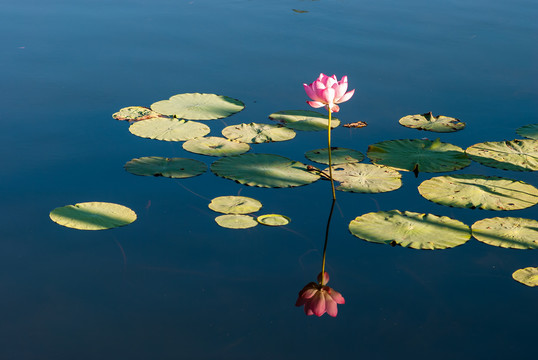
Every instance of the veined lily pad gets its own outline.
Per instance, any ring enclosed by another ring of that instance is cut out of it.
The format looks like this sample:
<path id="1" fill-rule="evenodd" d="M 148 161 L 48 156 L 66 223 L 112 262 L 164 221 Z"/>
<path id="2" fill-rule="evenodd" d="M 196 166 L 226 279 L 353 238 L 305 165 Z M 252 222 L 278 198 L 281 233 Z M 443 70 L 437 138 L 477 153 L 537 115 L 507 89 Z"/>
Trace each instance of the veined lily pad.
<path id="1" fill-rule="evenodd" d="M 532 287 L 538 286 L 538 267 L 528 267 L 526 268 L 520 269 L 515 271 L 512 275 L 513 279 L 527 286 Z"/>
<path id="2" fill-rule="evenodd" d="M 156 118 L 134 123 L 129 127 L 129 131 L 133 134 L 140 137 L 167 141 L 183 141 L 207 135 L 210 131 L 210 129 L 207 125 L 193 121 L 180 120 L 173 118 Z"/>
<path id="3" fill-rule="evenodd" d="M 401 140 L 390 140 L 370 145 L 367 151 L 367 155 L 375 164 L 389 166 L 399 170 L 404 170 L 417 172 L 446 172 L 461 169 L 469 165 L 470 161 L 460 147 L 450 144 L 442 142 L 438 139 L 434 141 L 429 140 L 409 139 L 403 139 Z"/>
<path id="4" fill-rule="evenodd" d="M 174 158 L 154 157 L 152 156 L 133 159 L 127 162 L 124 166 L 125 170 L 135 175 L 148 176 L 159 176 L 171 178 L 187 178 L 197 176 L 203 173 L 207 170 L 206 164 L 197 160 L 185 158 Z"/>
<path id="5" fill-rule="evenodd" d="M 208 206 L 211 210 L 222 213 L 227 214 L 246 214 L 255 212 L 262 208 L 262 204 L 257 200 L 252 198 L 240 196 L 222 196 L 220 197 L 214 198 Z"/>
<path id="6" fill-rule="evenodd" d="M 355 236 L 370 242 L 397 245 L 418 249 L 441 249 L 450 248 L 461 245 L 468 241 L 471 236 L 471 232 L 468 226 L 459 221 L 444 216 L 440 217 L 432 214 L 424 214 L 406 211 L 403 213 L 397 210 L 385 211 L 368 213 L 358 217 L 350 222 L 349 227 L 350 232 Z"/>
<path id="7" fill-rule="evenodd" d="M 247 124 L 232 125 L 227 127 L 222 130 L 222 134 L 227 138 L 233 140 L 246 143 L 261 143 L 283 141 L 289 140 L 294 138 L 296 134 L 293 130 L 280 125 L 266 124 L 251 123 Z"/>
<path id="8" fill-rule="evenodd" d="M 286 187 L 292 187 L 309 184 L 319 179 L 318 175 L 309 172 L 304 164 L 289 159 L 278 155 L 268 154 L 245 154 L 235 156 L 222 158 L 214 162 L 211 166 L 211 170 L 217 175 L 250 186 L 275 188 Z"/>
<path id="9" fill-rule="evenodd" d="M 432 178 L 421 183 L 418 188 L 419 193 L 428 200 L 442 205 L 465 208 L 478 208 L 488 210 L 514 210 L 526 208 L 535 205 L 538 201 L 538 190 L 533 186 L 521 181 L 498 177 L 490 177 L 478 175 L 454 175 L 452 176 L 442 176 Z"/>
<path id="10" fill-rule="evenodd" d="M 264 215 L 258 216 L 257 221 L 261 224 L 268 226 L 283 226 L 288 224 L 291 220 L 289 217 L 283 215 L 277 214 L 268 214 Z"/>
<path id="11" fill-rule="evenodd" d="M 504 248 L 525 249 L 538 249 L 538 221 L 529 219 L 510 217 L 503 218 L 501 217 L 495 217 L 481 220 L 476 222 L 472 225 L 472 235 L 478 240 L 487 244 Z"/>
<path id="12" fill-rule="evenodd" d="M 516 130 L 516 133 L 521 136 L 531 139 L 538 140 L 538 124 L 530 124 L 521 127 Z"/>
<path id="13" fill-rule="evenodd" d="M 480 143 L 473 145 L 466 149 L 466 153 L 471 159 L 480 163 L 486 166 L 507 170 L 522 171 L 534 171 L 538 170 L 538 140 L 532 140 L 518 140 L 508 141 L 488 142 Z"/>
<path id="14" fill-rule="evenodd" d="M 461 130 L 465 127 L 465 123 L 457 119 L 452 117 L 440 116 L 434 116 L 431 112 L 420 115 L 409 115 L 402 118 L 399 121 L 400 124 L 406 127 L 421 130 L 428 130 L 428 131 L 445 133 L 446 132 L 453 132 Z"/>
<path id="15" fill-rule="evenodd" d="M 332 147 L 331 152 L 332 164 L 335 165 L 360 162 L 364 159 L 364 155 L 356 150 L 336 147 Z M 305 153 L 305 157 L 311 161 L 328 165 L 329 164 L 328 153 L 328 148 L 321 148 L 323 149 L 310 150 Z"/>
<path id="16" fill-rule="evenodd" d="M 220 215 L 215 220 L 219 226 L 226 228 L 235 229 L 244 229 L 254 227 L 259 223 L 251 216 L 247 215 Z"/>
<path id="17" fill-rule="evenodd" d="M 314 131 L 327 130 L 328 126 L 328 116 L 315 111 L 305 110 L 288 110 L 284 111 L 280 111 L 269 115 L 269 119 L 277 121 L 289 128 L 296 130 L 307 131 Z M 331 118 L 331 129 L 339 126 L 340 122 L 337 118 Z"/>
<path id="18" fill-rule="evenodd" d="M 335 189 L 348 192 L 369 193 L 375 193 L 392 191 L 401 187 L 401 174 L 397 171 L 388 167 L 367 164 L 353 163 L 333 166 L 333 179 L 341 184 Z M 330 170 L 326 169 L 324 172 L 328 174 Z"/>
<path id="19" fill-rule="evenodd" d="M 135 221 L 137 217 L 136 213 L 130 209 L 124 206 L 118 204 L 102 202 L 87 202 L 55 208 L 49 215 L 51 220 L 63 226 L 81 230 L 104 230 L 127 225 Z"/>
<path id="20" fill-rule="evenodd" d="M 151 109 L 161 114 L 173 116 L 184 119 L 197 120 L 207 120 L 224 118 L 243 110 L 245 106 L 241 101 L 225 96 L 213 94 L 197 93 L 186 93 L 172 96 L 169 100 L 163 100 L 152 104 Z"/>
<path id="21" fill-rule="evenodd" d="M 205 155 L 222 157 L 220 156 L 230 156 L 242 154 L 249 151 L 250 147 L 248 144 L 230 140 L 219 137 L 199 137 L 201 138 L 192 139 L 187 141 L 183 144 L 183 148 L 188 151 L 194 153 Z"/>
<path id="22" fill-rule="evenodd" d="M 155 112 L 148 108 L 139 106 L 132 106 L 130 107 L 126 107 L 115 113 L 112 116 L 114 119 L 122 121 L 132 121 L 130 122 L 145 120 L 153 118 L 164 117 L 164 116 L 160 114 Z"/>

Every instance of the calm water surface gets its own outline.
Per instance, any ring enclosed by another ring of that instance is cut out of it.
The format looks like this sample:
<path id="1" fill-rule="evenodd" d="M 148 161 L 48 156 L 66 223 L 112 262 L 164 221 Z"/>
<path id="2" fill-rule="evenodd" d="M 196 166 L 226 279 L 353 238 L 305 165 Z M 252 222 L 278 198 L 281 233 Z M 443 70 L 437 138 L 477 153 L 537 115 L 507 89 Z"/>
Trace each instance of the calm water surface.
<path id="1" fill-rule="evenodd" d="M 0 359 L 282 359 L 336 357 L 371 359 L 535 359 L 538 291 L 513 281 L 510 274 L 518 268 L 538 265 L 536 252 L 495 248 L 472 240 L 463 246 L 448 250 L 424 251 L 370 244 L 351 236 L 346 228 L 350 220 L 367 212 L 396 209 L 447 215 L 470 225 L 481 218 L 500 216 L 536 217 L 536 207 L 507 213 L 454 209 L 430 203 L 419 195 L 415 187 L 432 174 L 403 174 L 403 187 L 396 192 L 373 195 L 338 193 L 338 205 L 333 218 L 327 260 L 332 286 L 343 294 L 347 303 L 339 308 L 338 317 L 308 317 L 294 304 L 298 291 L 320 271 L 325 222 L 330 206 L 330 187 L 326 181 L 295 189 L 265 189 L 246 187 L 208 173 L 186 180 L 138 177 L 123 171 L 124 162 L 140 156 L 192 157 L 210 164 L 215 159 L 185 152 L 179 144 L 143 139 L 129 134 L 126 124 L 111 119 L 111 114 L 128 105 L 147 105 L 181 92 L 219 93 L 243 100 L 246 110 L 229 118 L 211 122 L 211 135 L 218 136 L 223 126 L 245 122 L 266 122 L 269 113 L 289 109 L 308 109 L 302 83 L 312 81 L 320 73 L 347 75 L 356 94 L 338 113 L 343 122 L 366 121 L 370 126 L 359 130 L 337 128 L 333 133 L 333 144 L 365 152 L 369 144 L 388 139 L 436 137 L 464 148 L 486 140 L 514 140 L 518 126 L 537 122 L 538 3 L 530 0 L 377 1 L 355 0 L 284 1 L 136 0 L 1 0 L 0 19 L 2 194 L 0 233 Z M 138 213 L 138 221 L 126 227 L 102 232 L 84 232 L 60 227 L 49 220 L 48 212 L 56 207 L 86 201 L 106 201 L 127 205 Z M 239 194 L 262 200 L 264 212 L 290 215 L 293 223 L 283 228 L 258 227 L 241 231 L 219 228 L 206 204 L 216 196 Z M 429 112 L 456 117 L 468 123 L 463 132 L 437 135 L 404 128 L 396 122 L 401 116 Z M 292 142 L 256 145 L 251 152 L 280 154 L 305 163 L 303 152 L 325 146 L 325 133 L 299 132 Z M 496 170 L 475 163 L 459 173 L 512 177 L 538 186 L 536 174 Z"/>

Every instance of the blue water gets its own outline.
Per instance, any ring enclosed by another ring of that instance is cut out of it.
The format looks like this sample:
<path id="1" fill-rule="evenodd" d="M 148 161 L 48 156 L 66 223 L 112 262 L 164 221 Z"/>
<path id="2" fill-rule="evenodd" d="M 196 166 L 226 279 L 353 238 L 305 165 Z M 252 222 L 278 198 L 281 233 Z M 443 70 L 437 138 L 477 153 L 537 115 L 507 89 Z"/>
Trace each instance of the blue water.
<path id="1" fill-rule="evenodd" d="M 0 359 L 282 359 L 336 357 L 371 359 L 535 359 L 538 292 L 511 279 L 514 270 L 538 264 L 536 252 L 496 248 L 474 241 L 450 250 L 424 251 L 368 243 L 351 236 L 346 228 L 350 220 L 367 212 L 396 209 L 445 215 L 470 224 L 482 218 L 498 216 L 536 217 L 536 207 L 507 213 L 448 208 L 426 201 L 415 188 L 432 174 L 403 174 L 403 187 L 395 192 L 371 195 L 340 193 L 332 224 L 327 259 L 332 286 L 347 299 L 336 317 L 308 317 L 294 305 L 298 291 L 320 272 L 325 223 L 331 205 L 329 183 L 323 182 L 292 189 L 262 189 L 243 186 L 208 173 L 195 178 L 179 180 L 133 176 L 122 169 L 125 161 L 142 156 L 192 157 L 209 164 L 216 159 L 187 153 L 178 144 L 138 138 L 128 133 L 127 124 L 112 120 L 111 114 L 128 105 L 146 106 L 180 92 L 218 93 L 243 100 L 246 110 L 229 118 L 210 122 L 213 137 L 226 125 L 248 122 L 266 122 L 270 112 L 291 109 L 308 109 L 302 84 L 312 82 L 320 72 L 347 76 L 356 93 L 337 116 L 345 122 L 367 121 L 365 129 L 337 128 L 333 133 L 333 145 L 365 151 L 369 144 L 388 139 L 434 137 L 464 147 L 487 140 L 513 140 L 518 127 L 538 121 L 538 22 L 538 3 L 530 0 L 377 1 L 341 0 L 300 1 L 46 0 L 1 0 L 0 21 L 2 201 L 0 212 Z M 138 212 L 138 221 L 126 227 L 96 233 L 66 229 L 50 221 L 47 214 L 55 207 L 87 201 L 105 201 L 123 204 Z M 257 227 L 242 231 L 219 228 L 206 204 L 216 196 L 239 194 L 262 200 L 264 213 L 281 213 L 293 219 L 285 228 Z M 465 131 L 447 134 L 419 132 L 398 125 L 400 116 L 429 112 L 457 117 L 468 124 Z M 280 154 L 305 163 L 304 152 L 325 146 L 325 133 L 299 132 L 292 142 L 255 145 L 252 152 Z M 475 163 L 457 173 L 505 176 L 538 185 L 536 174 L 496 170 Z"/>

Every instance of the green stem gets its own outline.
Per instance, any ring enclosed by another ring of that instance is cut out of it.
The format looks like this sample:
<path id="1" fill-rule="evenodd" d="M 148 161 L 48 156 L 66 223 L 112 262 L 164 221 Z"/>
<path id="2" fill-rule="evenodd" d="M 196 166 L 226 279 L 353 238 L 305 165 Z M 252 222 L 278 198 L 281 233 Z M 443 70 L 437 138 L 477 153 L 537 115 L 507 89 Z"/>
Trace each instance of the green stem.
<path id="1" fill-rule="evenodd" d="M 335 203 L 336 199 L 333 199 L 332 202 L 331 208 L 328 219 L 326 228 L 325 239 L 322 262 L 321 281 L 320 285 L 323 286 L 325 285 L 324 280 L 325 267 L 326 259 L 326 252 L 328 241 L 330 224 L 334 208 Z"/>
<path id="2" fill-rule="evenodd" d="M 329 116 L 328 119 L 328 147 L 329 167 L 329 173 L 331 184 L 333 201 L 334 200 L 336 199 L 335 192 L 334 182 L 332 172 L 332 165 L 331 144 L 331 113 L 332 115 L 331 109 L 328 109 Z"/>

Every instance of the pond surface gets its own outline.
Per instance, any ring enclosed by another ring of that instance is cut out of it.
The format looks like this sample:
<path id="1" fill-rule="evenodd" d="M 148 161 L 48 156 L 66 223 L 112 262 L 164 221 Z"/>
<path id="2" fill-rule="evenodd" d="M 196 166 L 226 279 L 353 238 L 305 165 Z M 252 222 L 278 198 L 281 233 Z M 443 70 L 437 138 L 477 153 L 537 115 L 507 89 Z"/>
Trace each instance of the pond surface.
<path id="1" fill-rule="evenodd" d="M 538 291 L 515 282 L 510 275 L 519 268 L 538 265 L 537 252 L 496 248 L 471 239 L 467 244 L 448 250 L 424 251 L 368 243 L 349 234 L 348 225 L 353 218 L 369 212 L 397 209 L 448 216 L 469 224 L 486 217 L 511 216 L 536 219 L 536 207 L 508 212 L 448 208 L 430 202 L 418 195 L 417 186 L 434 174 L 402 173 L 403 187 L 395 192 L 370 195 L 338 192 L 328 245 L 327 266 L 332 286 L 346 297 L 336 318 L 307 316 L 294 305 L 298 291 L 320 272 L 325 226 L 331 203 L 330 184 L 322 181 L 292 189 L 268 189 L 249 187 L 206 173 L 198 177 L 180 180 L 135 176 L 122 169 L 125 162 L 141 156 L 190 157 L 210 164 L 215 158 L 185 152 L 180 144 L 140 138 L 129 133 L 127 124 L 110 117 L 121 108 L 134 105 L 146 106 L 175 94 L 195 92 L 223 94 L 244 101 L 246 109 L 226 119 L 208 122 L 215 137 L 226 125 L 268 121 L 268 115 L 278 110 L 309 109 L 302 84 L 312 82 L 320 73 L 346 75 L 356 92 L 337 115 L 344 122 L 366 121 L 368 126 L 362 129 L 335 128 L 332 145 L 366 151 L 368 145 L 384 140 L 429 137 L 465 147 L 482 141 L 515 140 L 517 127 L 538 122 L 538 22 L 538 2 L 529 0 L 378 1 L 354 0 L 284 1 L 144 0 L 3 0 L 0 15 L 1 104 L 2 200 L 0 231 L 0 359 L 282 359 L 336 357 L 371 359 L 535 359 Z M 56 207 L 87 201 L 105 201 L 126 205 L 138 213 L 138 220 L 127 227 L 95 232 L 67 229 L 50 221 L 48 213 Z M 259 226 L 245 231 L 219 228 L 208 205 L 213 197 L 239 194 L 261 200 L 264 213 L 279 213 L 292 218 L 286 227 Z M 294 141 L 254 145 L 251 152 L 279 154 L 305 163 L 304 152 L 325 146 L 325 132 L 298 132 Z M 401 116 L 430 112 L 459 118 L 468 125 L 462 132 L 439 134 L 404 128 L 397 123 Z M 497 170 L 475 163 L 455 173 L 504 176 L 538 185 L 535 173 Z"/>

